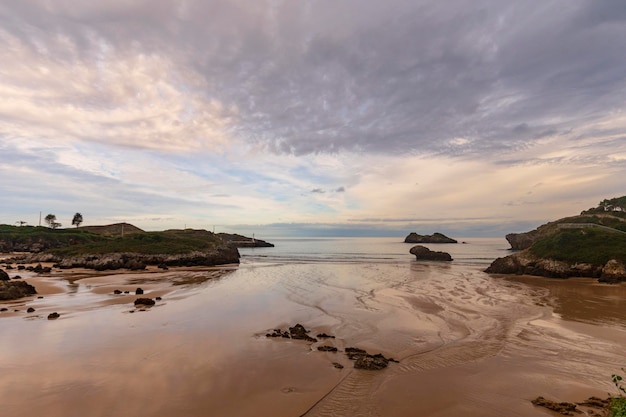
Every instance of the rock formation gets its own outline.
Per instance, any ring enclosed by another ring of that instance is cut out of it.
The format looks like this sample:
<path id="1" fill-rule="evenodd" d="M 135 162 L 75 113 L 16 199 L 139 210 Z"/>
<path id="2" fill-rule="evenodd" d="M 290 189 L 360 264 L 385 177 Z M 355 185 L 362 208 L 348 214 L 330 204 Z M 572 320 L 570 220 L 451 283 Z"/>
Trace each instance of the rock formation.
<path id="1" fill-rule="evenodd" d="M 446 236 L 440 233 L 435 233 L 432 235 L 420 235 L 413 232 L 406 237 L 404 241 L 406 243 L 458 243 L 457 241 Z"/>
<path id="2" fill-rule="evenodd" d="M 416 260 L 442 261 L 451 261 L 453 260 L 450 254 L 445 252 L 437 251 L 432 251 L 425 247 L 420 245 L 416 245 L 410 249 L 410 253 L 416 256 Z"/>
<path id="3" fill-rule="evenodd" d="M 31 285 L 24 281 L 19 280 L 15 281 L 0 280 L 0 300 L 12 300 L 32 295 L 37 294 L 36 289 Z"/>
<path id="4" fill-rule="evenodd" d="M 55 262 L 55 266 L 62 269 L 80 268 L 93 269 L 98 271 L 123 269 L 136 270 L 143 270 L 148 265 L 186 266 L 211 266 L 235 263 L 239 263 L 239 253 L 236 247 L 225 245 L 214 250 L 201 252 L 197 251 L 180 254 L 159 254 L 151 255 L 147 254 L 129 253 L 88 254 L 62 257 L 58 255 L 46 254 L 31 254 L 15 259 L 25 263 L 42 262 Z"/>

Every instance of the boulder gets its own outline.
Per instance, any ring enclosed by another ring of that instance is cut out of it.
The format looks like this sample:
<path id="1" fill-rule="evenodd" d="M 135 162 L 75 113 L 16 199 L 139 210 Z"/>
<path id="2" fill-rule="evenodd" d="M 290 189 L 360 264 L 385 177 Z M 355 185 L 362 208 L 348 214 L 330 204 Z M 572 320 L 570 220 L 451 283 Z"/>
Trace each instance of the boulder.
<path id="1" fill-rule="evenodd" d="M 313 338 L 308 335 L 309 330 L 308 332 L 302 325 L 298 324 L 297 323 L 294 327 L 290 327 L 289 329 L 290 337 L 293 339 L 304 340 L 312 342 L 317 342 L 317 339 Z"/>
<path id="2" fill-rule="evenodd" d="M 425 247 L 420 245 L 416 245 L 410 249 L 410 253 L 416 256 L 416 260 L 444 261 L 452 261 L 452 257 L 449 253 L 438 251 L 432 251 Z"/>
<path id="3" fill-rule="evenodd" d="M 137 306 L 141 305 L 142 306 L 152 306 L 156 304 L 155 301 L 150 298 L 138 298 L 134 301 L 134 305 Z"/>
<path id="4" fill-rule="evenodd" d="M 4 270 L 0 269 L 0 281 L 6 281 L 10 280 L 10 278 L 9 276 Z"/>
<path id="5" fill-rule="evenodd" d="M 626 269 L 625 265 L 621 262 L 614 259 L 611 259 L 603 266 L 599 280 L 601 282 L 616 283 L 620 281 L 626 280 Z"/>
<path id="6" fill-rule="evenodd" d="M 60 314 L 56 312 L 52 312 L 54 313 L 50 313 L 47 318 L 49 319 L 47 320 L 54 320 L 60 317 Z"/>
<path id="7" fill-rule="evenodd" d="M 32 295 L 37 293 L 36 289 L 31 285 L 24 281 L 8 281 L 2 280 L 0 283 L 0 300 L 12 300 Z"/>
<path id="8" fill-rule="evenodd" d="M 404 241 L 406 243 L 458 243 L 458 241 L 450 238 L 440 233 L 435 233 L 432 235 L 420 235 L 413 232 L 406 237 Z"/>

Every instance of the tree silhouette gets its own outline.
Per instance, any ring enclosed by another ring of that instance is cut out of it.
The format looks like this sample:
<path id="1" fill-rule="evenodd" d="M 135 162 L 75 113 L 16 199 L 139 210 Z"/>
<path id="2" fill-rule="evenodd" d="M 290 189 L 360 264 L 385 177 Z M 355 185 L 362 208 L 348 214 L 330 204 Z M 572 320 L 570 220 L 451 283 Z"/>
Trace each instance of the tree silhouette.
<path id="1" fill-rule="evenodd" d="M 83 221 L 83 217 L 81 213 L 76 213 L 73 218 L 72 221 L 72 225 L 74 225 L 77 227 L 81 226 L 80 225 Z"/>
<path id="2" fill-rule="evenodd" d="M 48 214 L 44 219 L 45 221 L 49 226 L 50 227 L 55 228 L 54 225 L 56 222 L 56 215 L 52 214 Z"/>

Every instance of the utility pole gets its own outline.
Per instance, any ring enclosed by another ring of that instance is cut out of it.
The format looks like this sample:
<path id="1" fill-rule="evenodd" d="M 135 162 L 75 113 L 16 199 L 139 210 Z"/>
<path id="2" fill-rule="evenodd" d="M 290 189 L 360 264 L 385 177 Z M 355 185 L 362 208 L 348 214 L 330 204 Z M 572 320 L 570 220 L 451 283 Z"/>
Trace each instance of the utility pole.
<path id="1" fill-rule="evenodd" d="M 41 223 L 42 213 L 40 210 L 39 221 L 39 226 L 41 226 Z"/>

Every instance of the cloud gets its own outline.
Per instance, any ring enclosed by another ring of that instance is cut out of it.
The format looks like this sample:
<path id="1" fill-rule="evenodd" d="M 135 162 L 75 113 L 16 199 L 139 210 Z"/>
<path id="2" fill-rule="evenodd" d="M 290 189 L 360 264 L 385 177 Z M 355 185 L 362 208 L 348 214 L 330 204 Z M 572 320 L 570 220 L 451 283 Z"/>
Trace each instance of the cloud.
<path id="1" fill-rule="evenodd" d="M 183 223 L 229 224 L 241 221 L 325 224 L 372 219 L 433 219 L 475 219 L 490 217 L 500 221 L 519 217 L 530 223 L 576 212 L 604 198 L 623 193 L 622 179 L 626 173 L 626 120 L 623 97 L 626 90 L 626 13 L 621 0 L 528 2 L 407 0 L 322 2 L 258 0 L 156 0 L 89 2 L 74 0 L 4 0 L 0 6 L 0 136 L 2 191 L 8 198 L 2 210 L 38 212 L 40 205 L 97 213 L 103 218 L 132 215 L 148 223 L 177 216 Z M 89 210 L 71 207 L 70 201 L 81 201 Z"/>

